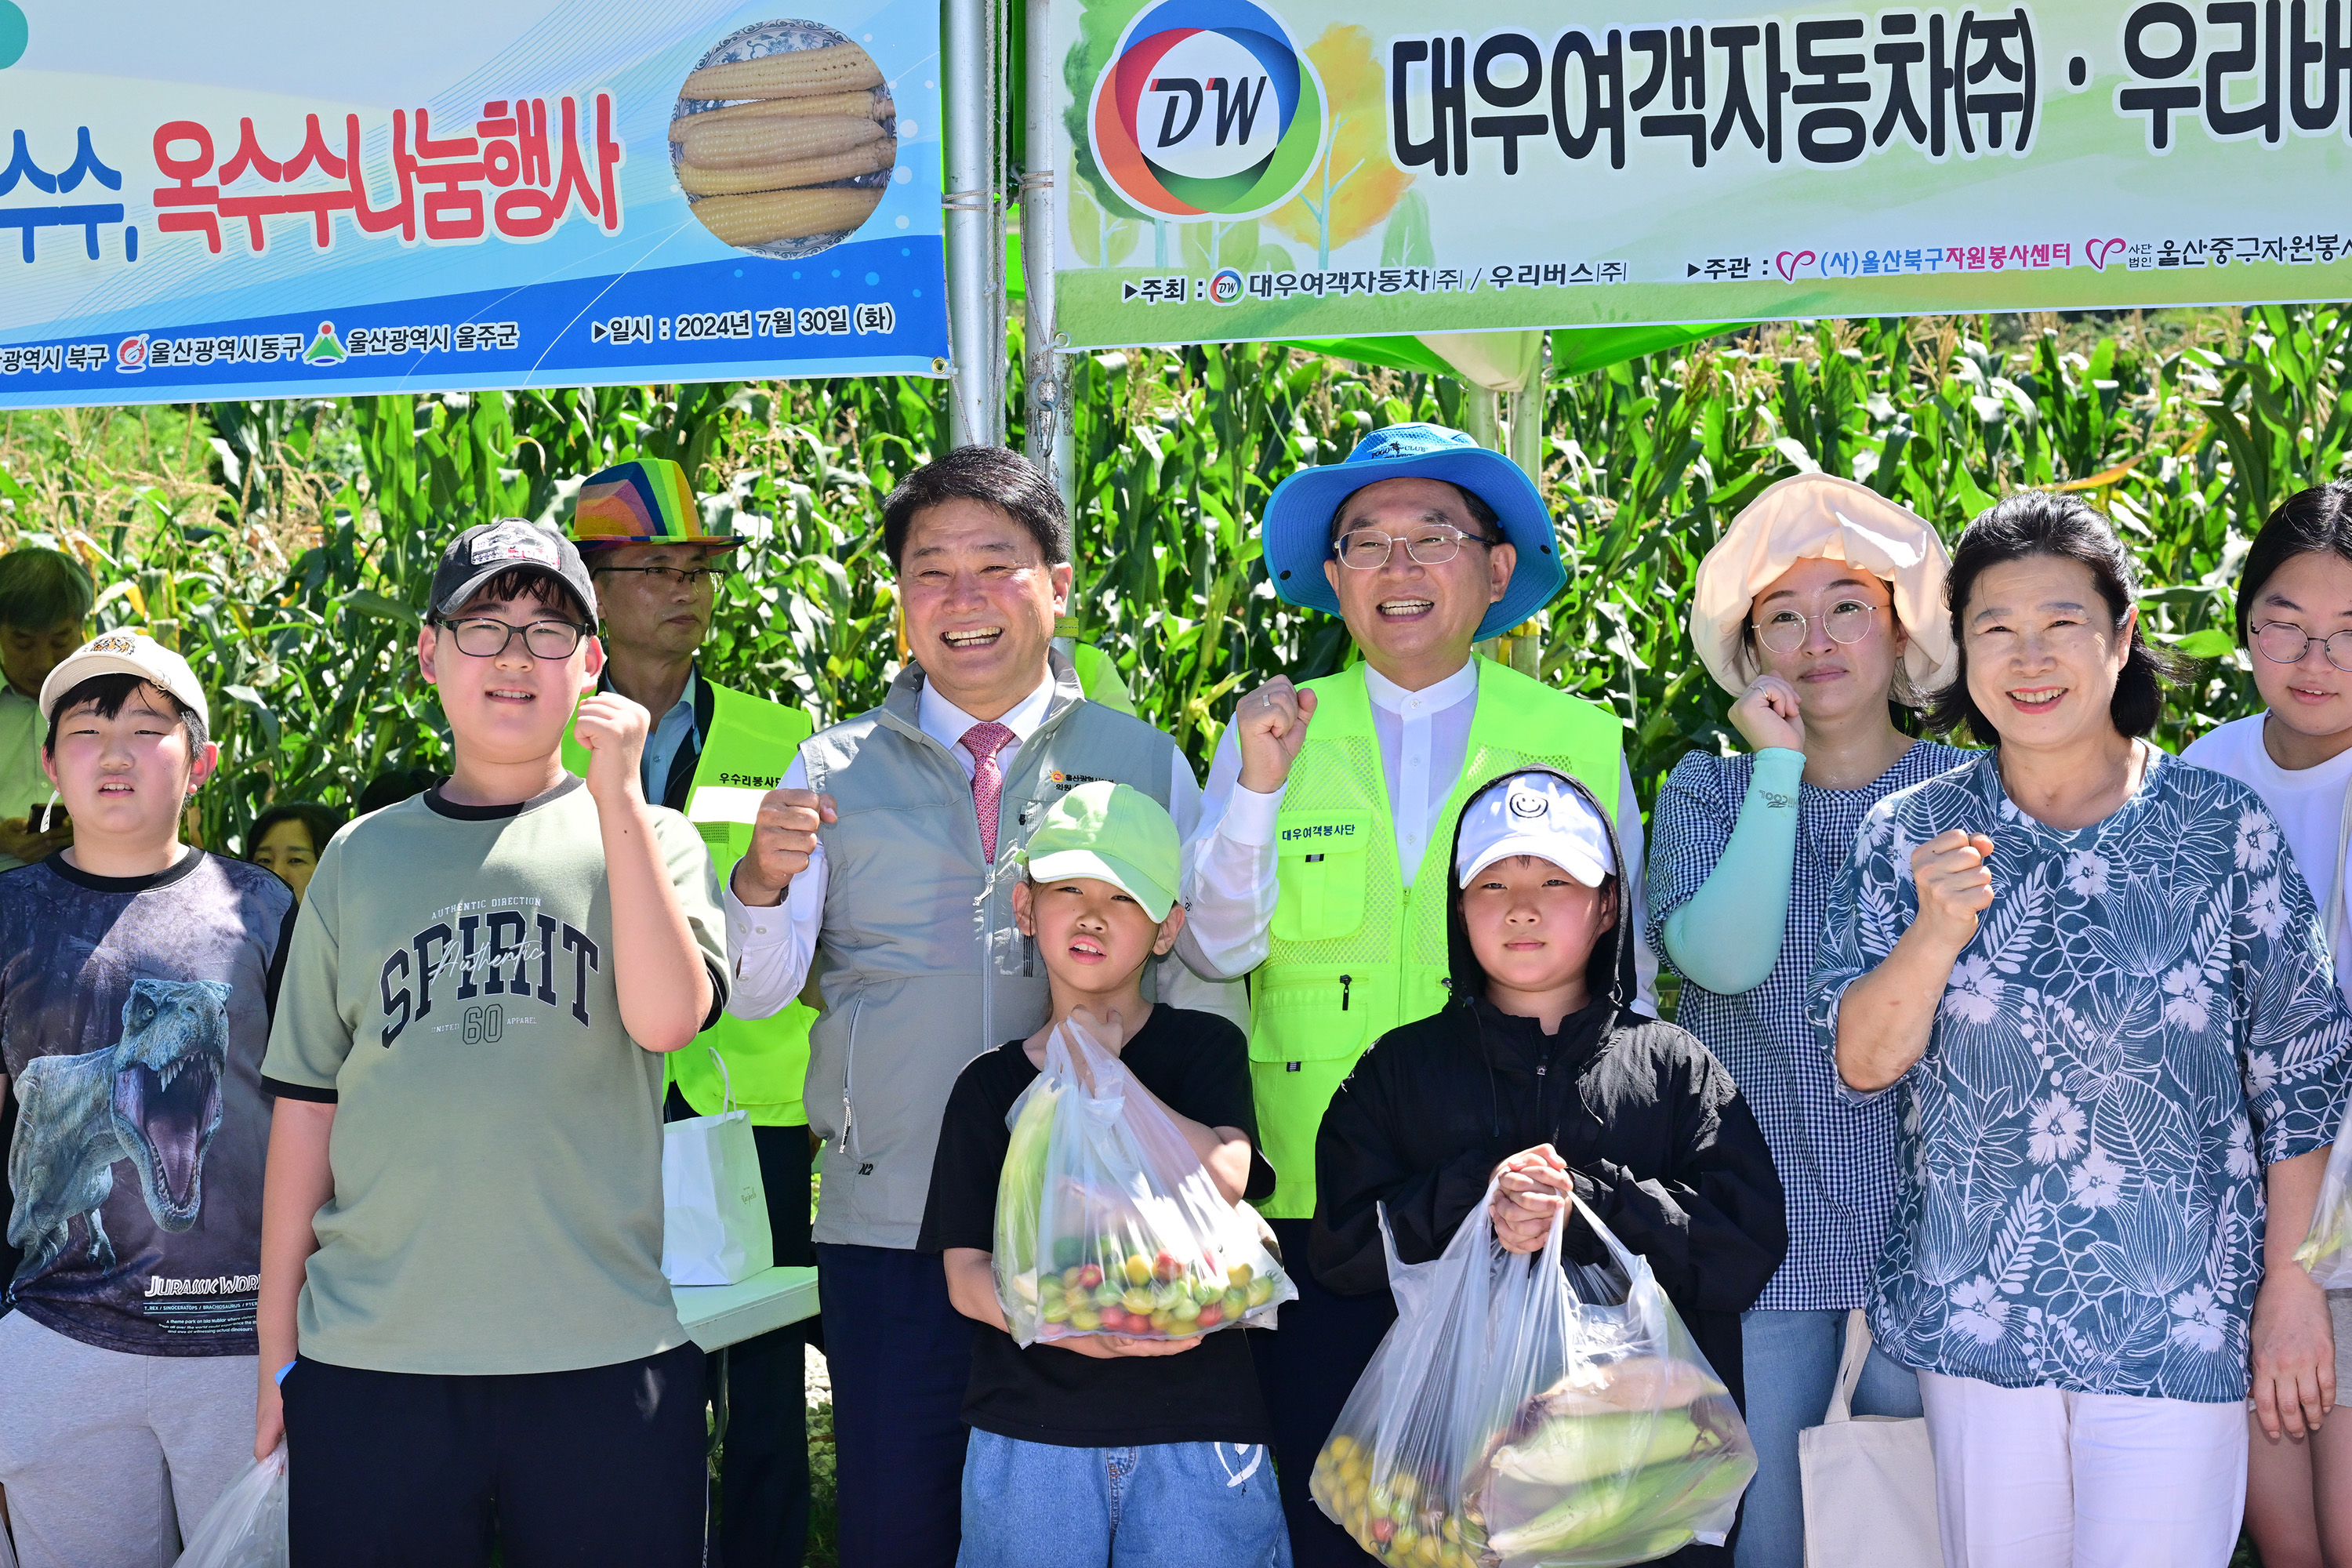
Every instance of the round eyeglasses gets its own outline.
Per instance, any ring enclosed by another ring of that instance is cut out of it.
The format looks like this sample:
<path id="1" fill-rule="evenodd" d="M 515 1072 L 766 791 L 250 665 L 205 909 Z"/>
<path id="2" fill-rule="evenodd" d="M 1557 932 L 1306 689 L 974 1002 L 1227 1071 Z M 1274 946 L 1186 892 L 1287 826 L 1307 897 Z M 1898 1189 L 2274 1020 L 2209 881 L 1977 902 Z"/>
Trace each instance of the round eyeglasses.
<path id="1" fill-rule="evenodd" d="M 658 584 L 682 585 L 691 588 L 698 587 L 713 580 L 721 574 L 719 569 L 705 566 L 685 567 L 651 565 L 630 567 L 600 567 L 595 569 L 595 575 L 621 574 L 646 574 L 653 577 Z"/>
<path id="2" fill-rule="evenodd" d="M 1359 571 L 1377 570 L 1389 563 L 1395 544 L 1402 543 L 1410 559 L 1423 565 L 1437 565 L 1454 559 L 1465 542 L 1492 547 L 1500 542 L 1468 533 L 1449 524 L 1433 523 L 1417 526 L 1407 534 L 1392 535 L 1372 529 L 1350 529 L 1336 542 L 1332 551 L 1343 565 Z"/>
<path id="3" fill-rule="evenodd" d="M 1766 621 L 1753 626 L 1758 641 L 1767 649 L 1782 655 L 1796 652 L 1806 644 L 1810 625 L 1809 617 L 1790 608 L 1774 612 Z M 1874 622 L 1874 606 L 1864 602 L 1846 599 L 1832 605 L 1824 618 L 1824 629 L 1832 641 L 1843 647 L 1858 643 L 1869 635 Z"/>
<path id="4" fill-rule="evenodd" d="M 517 636 L 521 637 L 526 650 L 532 658 L 550 661 L 568 659 L 593 628 L 575 624 L 557 621 L 536 621 L 522 626 L 490 617 L 474 617 L 446 622 L 460 652 L 474 658 L 496 658 L 504 654 Z"/>
<path id="5" fill-rule="evenodd" d="M 2261 624 L 2252 628 L 2252 640 L 2255 648 L 2270 662 L 2290 665 L 2303 660 L 2312 642 L 2321 643 L 2326 662 L 2342 672 L 2352 673 L 2352 631 L 2339 632 L 2325 638 L 2315 637 L 2290 623 L 2273 621 Z"/>

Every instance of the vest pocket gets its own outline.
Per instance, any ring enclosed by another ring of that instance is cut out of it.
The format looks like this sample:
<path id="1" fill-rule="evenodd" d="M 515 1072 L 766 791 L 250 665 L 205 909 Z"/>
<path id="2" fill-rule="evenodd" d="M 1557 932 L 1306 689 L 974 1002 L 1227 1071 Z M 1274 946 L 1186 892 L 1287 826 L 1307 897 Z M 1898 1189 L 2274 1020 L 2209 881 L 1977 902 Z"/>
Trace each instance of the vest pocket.
<path id="1" fill-rule="evenodd" d="M 1283 966 L 1273 972 L 1262 968 L 1252 979 L 1250 1057 L 1261 1062 L 1301 1062 L 1355 1057 L 1396 1022 L 1397 997 L 1394 968 L 1370 961 L 1359 965 Z"/>
<path id="2" fill-rule="evenodd" d="M 1369 847 L 1375 826 L 1370 814 L 1355 811 L 1312 811 L 1283 812 L 1276 822 L 1278 900 L 1271 922 L 1271 935 L 1284 942 L 1315 942 L 1348 936 L 1361 927 L 1365 914 Z"/>

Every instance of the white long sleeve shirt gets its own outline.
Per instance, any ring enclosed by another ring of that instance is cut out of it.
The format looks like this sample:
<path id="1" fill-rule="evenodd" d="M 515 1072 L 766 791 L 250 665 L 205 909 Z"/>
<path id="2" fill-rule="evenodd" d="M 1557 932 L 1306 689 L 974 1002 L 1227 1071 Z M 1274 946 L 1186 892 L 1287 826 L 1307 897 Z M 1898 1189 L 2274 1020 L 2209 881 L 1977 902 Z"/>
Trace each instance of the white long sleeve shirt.
<path id="1" fill-rule="evenodd" d="M 734 978 L 726 1010 L 738 1016 L 755 1019 L 772 1016 L 799 995 L 807 977 L 821 934 L 829 870 L 821 841 L 805 869 L 793 879 L 780 907 L 746 906 L 729 886 L 723 892 Z M 1246 1031 L 1247 1006 L 1239 984 L 1202 978 L 1182 962 L 1163 967 L 1164 1001 L 1174 1006 L 1220 1013 Z M 919 692 L 918 725 L 955 756 L 969 779 L 977 763 L 957 742 L 978 721 L 942 698 L 928 681 Z M 1055 682 L 1049 674 L 1033 693 L 998 719 L 1015 737 L 996 754 L 1004 775 L 1012 774 L 1021 748 L 1043 723 L 1053 694 Z M 1203 795 L 1189 763 L 1180 750 L 1171 756 L 1169 808 L 1180 836 L 1189 839 L 1199 823 Z M 782 788 L 806 789 L 806 766 L 796 755 L 782 780 Z"/>
<path id="2" fill-rule="evenodd" d="M 1276 824 L 1285 790 L 1261 794 L 1241 785 L 1238 743 L 1229 726 L 1213 757 L 1198 827 L 1187 838 L 1185 884 L 1190 943 L 1209 973 L 1238 977 L 1262 963 L 1270 951 L 1270 926 L 1278 895 Z M 1456 674 L 1419 691 L 1406 690 L 1366 665 L 1363 671 L 1392 818 L 1397 860 L 1407 887 L 1412 883 L 1432 837 L 1450 831 L 1443 813 L 1464 766 L 1479 679 L 1475 659 Z M 1657 962 L 1647 946 L 1643 828 L 1629 767 L 1622 763 L 1615 825 L 1625 861 L 1620 885 L 1632 902 L 1620 927 L 1634 936 L 1638 1004 L 1654 1012 Z"/>

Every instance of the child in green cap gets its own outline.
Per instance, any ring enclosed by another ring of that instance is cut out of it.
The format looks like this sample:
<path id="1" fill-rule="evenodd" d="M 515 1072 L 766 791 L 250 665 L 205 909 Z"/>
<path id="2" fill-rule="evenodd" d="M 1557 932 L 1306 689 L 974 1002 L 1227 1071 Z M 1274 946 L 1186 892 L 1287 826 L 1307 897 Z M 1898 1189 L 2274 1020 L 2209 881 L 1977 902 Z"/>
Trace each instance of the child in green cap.
<path id="1" fill-rule="evenodd" d="M 980 1324 L 962 1415 L 971 1431 L 963 1479 L 960 1568 L 1061 1562 L 1216 1563 L 1236 1568 L 1287 1568 L 1291 1554 L 1266 1447 L 1268 1428 L 1245 1334 L 1220 1331 L 1173 1342 L 1094 1335 L 1020 1348 L 1007 1331 L 992 1272 L 996 1194 L 1010 1141 L 1007 1113 L 1043 1068 L 1049 1032 L 1071 1021 L 1118 1057 L 1137 1085 L 1171 1114 L 1228 1202 L 1271 1192 L 1275 1173 L 1257 1152 L 1244 1036 L 1222 1016 L 1155 1004 L 1141 990 L 1146 963 L 1172 947 L 1185 918 L 1176 900 L 1181 842 L 1169 814 L 1142 792 L 1120 783 L 1076 784 L 1048 810 L 1028 845 L 1027 880 L 1013 892 L 1016 921 L 1048 976 L 1052 1011 L 1044 1028 L 972 1060 L 961 1074 L 945 1110 L 919 1249 L 942 1255 L 952 1302 Z"/>

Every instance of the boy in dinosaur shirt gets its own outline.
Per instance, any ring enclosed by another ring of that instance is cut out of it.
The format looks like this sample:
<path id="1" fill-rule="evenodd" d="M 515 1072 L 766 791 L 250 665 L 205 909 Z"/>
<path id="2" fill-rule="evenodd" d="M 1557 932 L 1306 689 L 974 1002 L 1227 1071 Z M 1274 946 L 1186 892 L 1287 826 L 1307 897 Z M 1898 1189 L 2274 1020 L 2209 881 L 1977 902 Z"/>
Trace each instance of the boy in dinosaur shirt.
<path id="1" fill-rule="evenodd" d="M 263 1165 L 271 1116 L 259 1075 L 295 904 L 289 889 L 267 870 L 181 844 L 177 833 L 185 802 L 215 772 L 205 697 L 185 660 L 145 636 L 110 631 L 87 643 L 51 670 L 39 691 L 43 766 L 76 824 L 73 845 L 0 876 L 0 1092 L 13 1093 L 21 1111 L 8 1153 L 14 1193 L 6 1235 L 23 1257 L 5 1286 L 0 1329 L 0 1466 L 17 1554 L 25 1568 L 144 1568 L 171 1560 L 247 1458 L 257 1365 L 256 1312 Z"/>

